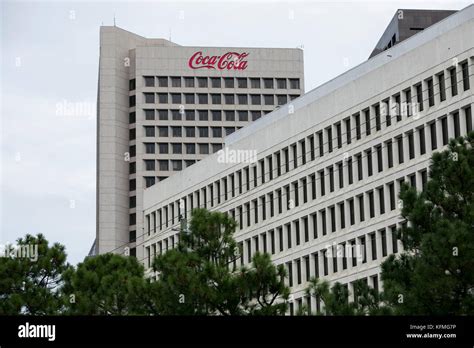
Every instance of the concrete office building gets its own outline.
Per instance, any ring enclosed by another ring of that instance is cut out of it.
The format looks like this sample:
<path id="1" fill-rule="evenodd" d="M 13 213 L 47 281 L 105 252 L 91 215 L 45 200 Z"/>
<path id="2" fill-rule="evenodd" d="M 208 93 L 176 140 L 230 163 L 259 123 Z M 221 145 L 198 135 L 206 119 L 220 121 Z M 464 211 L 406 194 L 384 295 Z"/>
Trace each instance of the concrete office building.
<path id="1" fill-rule="evenodd" d="M 301 305 L 309 305 L 313 310 L 320 305 L 303 293 L 309 278 L 315 276 L 345 284 L 352 295 L 354 280 L 366 279 L 371 287 L 380 288 L 380 264 L 390 254 L 400 252 L 402 245 L 393 232 L 402 222 L 398 199 L 401 182 L 406 181 L 421 191 L 427 180 L 431 153 L 445 149 L 449 138 L 465 134 L 472 129 L 474 41 L 474 5 L 453 14 L 273 112 L 227 137 L 224 142 L 228 151 L 257 151 L 257 163 L 223 163 L 218 154 L 210 155 L 193 166 L 145 190 L 144 197 L 145 232 L 143 244 L 136 247 L 144 249 L 143 263 L 148 270 L 153 257 L 176 245 L 179 237 L 180 215 L 189 220 L 191 208 L 201 207 L 230 213 L 239 224 L 235 237 L 242 251 L 241 257 L 234 266 L 247 265 L 256 250 L 269 252 L 274 263 L 286 265 L 289 275 L 288 281 L 295 299 L 289 310 L 295 312 Z M 348 250 L 361 251 L 350 256 Z"/>
<path id="2" fill-rule="evenodd" d="M 97 237 L 90 254 L 110 252 L 127 253 L 141 257 L 142 248 L 136 250 L 134 245 L 141 245 L 143 233 L 143 190 L 165 179 L 220 149 L 226 136 L 238 129 L 260 118 L 303 93 L 303 54 L 301 49 L 209 47 L 184 47 L 163 39 L 148 39 L 116 27 L 101 27 L 98 93 L 97 150 Z"/>

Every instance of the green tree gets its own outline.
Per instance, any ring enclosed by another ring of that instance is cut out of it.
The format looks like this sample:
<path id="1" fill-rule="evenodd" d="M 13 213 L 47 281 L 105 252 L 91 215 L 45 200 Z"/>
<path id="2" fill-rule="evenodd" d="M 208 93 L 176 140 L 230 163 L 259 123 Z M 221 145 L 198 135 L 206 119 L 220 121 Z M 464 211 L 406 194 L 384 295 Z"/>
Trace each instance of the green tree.
<path id="1" fill-rule="evenodd" d="M 250 268 L 238 268 L 234 265 L 240 257 L 240 251 L 233 237 L 237 225 L 234 219 L 221 212 L 211 212 L 204 209 L 194 209 L 189 228 L 182 229 L 178 246 L 157 257 L 153 263 L 153 268 L 159 275 L 158 280 L 149 285 L 147 308 L 152 308 L 156 313 L 171 315 L 183 314 L 192 315 L 210 315 L 283 314 L 287 308 L 286 300 L 290 291 L 284 283 L 285 271 L 282 266 L 276 267 L 267 254 L 255 253 Z"/>
<path id="2" fill-rule="evenodd" d="M 381 306 L 379 295 L 375 289 L 369 287 L 365 281 L 361 279 L 354 282 L 354 301 L 349 301 L 349 293 L 347 287 L 336 281 L 331 287 L 328 282 L 317 278 L 312 278 L 306 290 L 306 294 L 315 298 L 320 304 L 320 310 L 315 313 L 317 315 L 368 315 L 389 314 L 390 310 L 385 306 Z M 302 314 L 313 314 L 308 309 Z"/>
<path id="3" fill-rule="evenodd" d="M 400 197 L 403 203 L 401 214 L 407 223 L 397 232 L 403 243 L 404 251 L 401 255 L 389 257 L 382 265 L 382 279 L 384 283 L 384 298 L 393 307 L 396 314 L 409 315 L 458 315 L 474 313 L 474 139 L 474 132 L 466 136 L 451 140 L 446 151 L 433 153 L 430 166 L 430 178 L 423 192 L 419 192 L 405 184 L 401 190 Z"/>
<path id="4" fill-rule="evenodd" d="M 59 293 L 62 273 L 70 267 L 66 262 L 65 247 L 57 243 L 51 246 L 42 234 L 35 236 L 27 234 L 24 238 L 18 239 L 15 247 L 24 251 L 29 250 L 30 255 L 16 255 L 21 257 L 0 257 L 0 315 L 15 315 L 19 314 L 34 315 L 49 315 L 58 314 L 61 308 L 61 301 Z"/>
<path id="5" fill-rule="evenodd" d="M 67 270 L 64 274 L 63 298 L 67 314 L 90 315 L 124 315 L 145 314 L 143 294 L 146 289 L 143 266 L 133 257 L 128 257 L 108 253 L 100 255 L 88 257 L 74 269 Z"/>

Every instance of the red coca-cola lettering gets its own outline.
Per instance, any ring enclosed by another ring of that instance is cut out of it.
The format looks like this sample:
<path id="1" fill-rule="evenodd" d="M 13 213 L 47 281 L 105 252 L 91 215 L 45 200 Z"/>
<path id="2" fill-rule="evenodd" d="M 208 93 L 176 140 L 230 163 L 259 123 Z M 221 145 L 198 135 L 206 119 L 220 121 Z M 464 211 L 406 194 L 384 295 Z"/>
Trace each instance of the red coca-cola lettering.
<path id="1" fill-rule="evenodd" d="M 248 53 L 228 52 L 220 56 L 203 56 L 202 51 L 198 51 L 191 56 L 188 62 L 188 66 L 192 69 L 201 69 L 205 68 L 209 69 L 226 70 L 246 70 L 248 62 L 244 59 L 250 54 Z"/>

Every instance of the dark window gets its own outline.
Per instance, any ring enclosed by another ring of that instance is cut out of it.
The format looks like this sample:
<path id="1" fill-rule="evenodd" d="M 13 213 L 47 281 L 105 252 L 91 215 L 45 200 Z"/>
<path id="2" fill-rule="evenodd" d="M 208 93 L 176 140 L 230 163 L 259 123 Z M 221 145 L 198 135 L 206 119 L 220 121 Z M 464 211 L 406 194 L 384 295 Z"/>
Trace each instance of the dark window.
<path id="1" fill-rule="evenodd" d="M 342 147 L 342 136 L 341 125 L 342 124 L 338 123 L 334 126 L 336 127 L 336 131 L 337 147 L 340 148 Z"/>
<path id="2" fill-rule="evenodd" d="M 379 145 L 375 147 L 377 156 L 377 160 L 378 172 L 382 172 L 383 168 L 382 150 L 382 146 L 380 145 Z"/>
<path id="3" fill-rule="evenodd" d="M 467 132 L 471 132 L 473 129 L 473 124 L 472 120 L 471 107 L 466 107 L 464 110 L 465 115 L 466 127 Z"/>
<path id="4" fill-rule="evenodd" d="M 168 137 L 168 126 L 160 126 L 159 125 L 158 130 L 159 137 Z"/>
<path id="5" fill-rule="evenodd" d="M 395 202 L 396 204 L 395 187 L 393 182 L 388 184 L 389 190 L 390 206 L 390 210 L 395 210 L 396 207 Z"/>
<path id="6" fill-rule="evenodd" d="M 261 112 L 259 111 L 251 111 L 252 121 L 254 121 L 260 118 L 261 116 Z"/>
<path id="7" fill-rule="evenodd" d="M 436 126 L 436 122 L 431 122 L 429 126 L 430 126 L 430 131 L 431 145 L 431 149 L 434 150 L 437 148 L 437 139 Z"/>
<path id="8" fill-rule="evenodd" d="M 168 144 L 166 143 L 159 143 L 158 145 L 159 149 L 159 153 L 162 154 L 167 154 L 169 153 Z"/>
<path id="9" fill-rule="evenodd" d="M 154 171 L 155 169 L 155 160 L 144 160 L 145 164 L 145 170 L 148 171 Z"/>
<path id="10" fill-rule="evenodd" d="M 405 102 L 406 104 L 404 108 L 404 112 L 406 112 L 407 117 L 410 117 L 412 114 L 412 99 L 411 90 L 410 88 L 404 91 L 405 98 Z"/>
<path id="11" fill-rule="evenodd" d="M 181 154 L 182 152 L 182 144 L 180 143 L 175 143 L 171 144 L 172 146 L 172 153 L 175 154 Z"/>
<path id="12" fill-rule="evenodd" d="M 171 110 L 172 115 L 172 119 L 174 120 L 178 120 L 178 121 L 182 119 L 182 111 L 180 110 Z"/>
<path id="13" fill-rule="evenodd" d="M 439 87 L 440 96 L 440 100 L 441 102 L 445 100 L 446 98 L 446 92 L 445 81 L 445 77 L 444 73 L 439 73 L 437 76 Z"/>
<path id="14" fill-rule="evenodd" d="M 168 94 L 166 93 L 158 93 L 158 103 L 163 104 L 167 104 L 168 102 Z"/>
<path id="15" fill-rule="evenodd" d="M 423 103 L 422 85 L 421 83 L 415 86 L 418 108 L 419 111 L 423 111 L 424 108 Z"/>
<path id="16" fill-rule="evenodd" d="M 185 87 L 187 88 L 191 88 L 195 86 L 194 79 L 194 77 L 184 77 Z"/>
<path id="17" fill-rule="evenodd" d="M 145 103 L 151 103 L 151 104 L 155 103 L 155 94 L 153 93 L 144 93 L 145 99 Z"/>
<path id="18" fill-rule="evenodd" d="M 446 116 L 441 119 L 442 133 L 443 146 L 448 144 L 448 129 L 447 118 Z"/>
<path id="19" fill-rule="evenodd" d="M 380 108 L 379 104 L 375 104 L 377 105 L 374 105 L 375 118 L 376 128 L 375 126 L 376 130 L 377 131 L 381 130 L 381 123 Z"/>
<path id="20" fill-rule="evenodd" d="M 355 113 L 354 118 L 356 126 L 356 138 L 357 140 L 361 139 L 361 130 L 360 115 Z"/>
<path id="21" fill-rule="evenodd" d="M 131 79 L 130 81 L 129 79 L 129 91 L 132 91 L 136 89 L 136 81 L 135 79 Z M 145 84 L 146 82 L 146 76 L 145 78 Z"/>
<path id="22" fill-rule="evenodd" d="M 373 218 L 375 215 L 374 197 L 374 193 L 373 191 L 369 191 L 371 192 L 368 192 L 369 206 L 369 214 L 370 218 Z"/>
<path id="23" fill-rule="evenodd" d="M 422 127 L 418 129 L 419 141 L 420 150 L 420 154 L 422 155 L 426 153 L 426 148 L 425 135 L 425 131 L 424 127 Z"/>
<path id="24" fill-rule="evenodd" d="M 194 154 L 196 153 L 196 149 L 195 144 L 185 144 L 186 148 L 186 154 Z"/>
<path id="25" fill-rule="evenodd" d="M 380 214 L 384 214 L 385 212 L 385 204 L 384 193 L 383 186 L 377 189 L 379 198 L 379 206 Z"/>
<path id="26" fill-rule="evenodd" d="M 370 149 L 368 150 L 366 150 L 367 165 L 368 169 L 368 175 L 369 177 L 373 175 L 372 158 L 372 150 Z"/>
<path id="27" fill-rule="evenodd" d="M 392 168 L 393 166 L 393 145 L 392 140 L 390 140 L 386 142 L 387 153 L 388 161 L 388 168 Z"/>
<path id="28" fill-rule="evenodd" d="M 147 126 L 143 127 L 145 128 L 145 136 L 148 137 L 154 137 L 155 135 L 155 127 L 153 126 Z"/>
<path id="29" fill-rule="evenodd" d="M 179 93 L 171 93 L 171 103 L 174 104 L 181 104 L 181 94 Z"/>
<path id="30" fill-rule="evenodd" d="M 260 78 L 250 78 L 250 82 L 251 88 L 260 88 L 261 86 L 260 82 Z"/>
<path id="31" fill-rule="evenodd" d="M 254 105 L 261 105 L 261 96 L 259 95 L 252 95 L 250 96 L 251 98 L 251 104 Z"/>
<path id="32" fill-rule="evenodd" d="M 276 79 L 277 85 L 277 89 L 287 89 L 287 86 L 286 79 L 282 78 L 278 78 Z"/>
<path id="33" fill-rule="evenodd" d="M 153 143 L 145 143 L 145 153 L 150 154 L 154 154 L 155 152 L 155 144 Z"/>
<path id="34" fill-rule="evenodd" d="M 428 98 L 429 104 L 430 107 L 434 105 L 434 93 L 433 80 L 431 77 L 428 81 L 427 79 L 428 94 Z"/>
<path id="35" fill-rule="evenodd" d="M 168 78 L 166 77 L 158 77 L 158 86 L 161 87 L 168 87 Z"/>
<path id="36" fill-rule="evenodd" d="M 221 86 L 221 79 L 218 77 L 212 77 L 210 78 L 211 82 L 211 87 L 214 88 L 220 88 Z"/>
<path id="37" fill-rule="evenodd" d="M 469 77 L 468 62 L 466 61 L 462 63 L 461 62 L 462 75 L 463 83 L 463 87 L 464 91 L 468 90 L 470 88 Z"/>
<path id="38" fill-rule="evenodd" d="M 154 76 L 146 76 L 144 77 L 145 83 L 145 87 L 154 87 L 155 85 L 155 80 Z"/>
<path id="39" fill-rule="evenodd" d="M 414 131 L 409 131 L 407 135 L 408 141 L 409 155 L 409 159 L 413 159 L 415 155 L 414 137 L 413 132 Z"/>
<path id="40" fill-rule="evenodd" d="M 371 130 L 370 113 L 370 109 L 366 109 L 364 112 L 365 117 L 366 133 L 367 136 L 371 134 Z"/>
<path id="41" fill-rule="evenodd" d="M 247 105 L 248 103 L 248 96 L 245 94 L 240 94 L 238 95 L 237 96 L 238 100 L 238 104 L 241 105 Z"/>
<path id="42" fill-rule="evenodd" d="M 172 170 L 175 171 L 181 171 L 182 169 L 182 161 L 180 160 L 173 160 L 171 161 L 172 165 Z"/>
<path id="43" fill-rule="evenodd" d="M 457 85 L 457 75 L 456 68 L 453 68 L 449 70 L 450 76 L 451 88 L 451 92 L 452 96 L 456 96 L 458 92 Z"/>
<path id="44" fill-rule="evenodd" d="M 182 137 L 182 127 L 180 126 L 174 126 L 170 129 L 172 129 L 172 136 L 175 137 Z"/>
<path id="45" fill-rule="evenodd" d="M 221 121 L 222 119 L 222 111 L 218 110 L 214 110 L 210 111 L 212 112 L 212 120 L 215 121 Z"/>
<path id="46" fill-rule="evenodd" d="M 266 89 L 273 89 L 274 87 L 273 83 L 273 79 L 271 78 L 264 78 L 263 81 L 265 90 Z"/>
<path id="47" fill-rule="evenodd" d="M 224 78 L 224 87 L 227 88 L 234 88 L 234 78 L 230 77 L 231 78 Z"/>
<path id="48" fill-rule="evenodd" d="M 452 114 L 454 130 L 454 136 L 457 137 L 455 138 L 460 137 L 460 125 L 459 116 L 459 112 L 455 112 Z"/>
<path id="49" fill-rule="evenodd" d="M 181 78 L 179 77 L 171 77 L 171 86 L 174 87 L 181 87 Z"/>
<path id="50" fill-rule="evenodd" d="M 158 116 L 159 120 L 168 120 L 168 110 L 158 110 Z"/>
<path id="51" fill-rule="evenodd" d="M 156 178 L 154 177 L 145 177 L 145 185 L 147 188 L 155 184 Z"/>
<path id="52" fill-rule="evenodd" d="M 277 95 L 277 105 L 283 105 L 287 103 L 287 96 L 285 95 Z"/>
<path id="53" fill-rule="evenodd" d="M 299 79 L 291 78 L 289 79 L 290 89 L 300 89 L 300 81 Z"/>
<path id="54" fill-rule="evenodd" d="M 398 160 L 399 164 L 402 164 L 404 161 L 403 143 L 403 137 L 401 136 L 396 139 L 397 140 L 398 154 Z"/>
<path id="55" fill-rule="evenodd" d="M 198 103 L 201 104 L 208 104 L 208 94 L 198 94 Z"/>
<path id="56" fill-rule="evenodd" d="M 248 87 L 247 82 L 247 78 L 237 78 L 237 84 L 238 88 L 246 88 Z"/>
<path id="57" fill-rule="evenodd" d="M 195 102 L 195 95 L 193 94 L 184 94 L 185 98 L 185 103 L 188 104 L 194 104 Z"/>
<path id="58" fill-rule="evenodd" d="M 235 99 L 233 94 L 224 94 L 224 98 L 225 104 L 230 105 L 236 104 L 235 103 Z"/>
<path id="59" fill-rule="evenodd" d="M 328 151 L 330 154 L 333 150 L 332 128 L 331 126 L 327 128 L 326 129 L 326 133 L 328 145 Z"/>
<path id="60" fill-rule="evenodd" d="M 198 87 L 201 88 L 207 88 L 208 86 L 208 82 L 207 77 L 197 77 Z"/>

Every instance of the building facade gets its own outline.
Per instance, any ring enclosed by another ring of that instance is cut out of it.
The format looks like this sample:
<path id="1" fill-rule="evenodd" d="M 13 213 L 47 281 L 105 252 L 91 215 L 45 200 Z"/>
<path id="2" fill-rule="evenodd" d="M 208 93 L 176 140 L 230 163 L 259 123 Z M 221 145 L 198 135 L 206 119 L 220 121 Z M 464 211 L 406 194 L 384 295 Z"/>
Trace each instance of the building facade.
<path id="1" fill-rule="evenodd" d="M 305 305 L 314 310 L 321 305 L 305 295 L 306 281 L 315 276 L 333 282 L 337 281 L 347 286 L 352 297 L 354 280 L 365 279 L 371 287 L 380 288 L 380 263 L 391 254 L 401 252 L 402 246 L 394 232 L 402 223 L 398 195 L 402 182 L 407 182 L 421 191 L 429 178 L 429 161 L 433 152 L 444 150 L 450 138 L 464 135 L 473 128 L 474 5 L 444 19 L 394 46 L 227 137 L 225 143 L 226 153 L 257 152 L 256 163 L 222 160 L 222 152 L 211 155 L 191 167 L 145 190 L 143 203 L 145 226 L 143 243 L 135 246 L 143 249 L 143 263 L 149 271 L 153 257 L 175 246 L 179 239 L 180 217 L 189 218 L 193 208 L 199 207 L 226 212 L 236 219 L 238 226 L 235 236 L 242 254 L 233 266 L 248 265 L 255 251 L 265 251 L 271 254 L 274 264 L 284 264 L 289 274 L 288 281 L 294 300 L 290 305 L 290 313 Z"/>
<path id="2" fill-rule="evenodd" d="M 96 253 L 115 252 L 141 256 L 142 248 L 136 249 L 143 241 L 143 190 L 190 166 L 222 148 L 225 137 L 244 126 L 258 119 L 299 96 L 303 93 L 303 54 L 301 49 L 210 47 L 184 47 L 163 39 L 148 39 L 116 27 L 101 27 L 98 99 L 97 149 L 97 234 L 94 248 Z"/>

